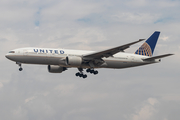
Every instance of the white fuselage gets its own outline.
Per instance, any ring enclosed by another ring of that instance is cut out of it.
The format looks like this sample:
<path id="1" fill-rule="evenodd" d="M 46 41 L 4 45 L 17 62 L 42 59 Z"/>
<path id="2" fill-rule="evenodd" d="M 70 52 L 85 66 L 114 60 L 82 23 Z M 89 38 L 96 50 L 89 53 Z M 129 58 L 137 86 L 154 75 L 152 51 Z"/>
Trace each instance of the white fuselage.
<path id="1" fill-rule="evenodd" d="M 11 60 L 16 62 L 28 64 L 36 64 L 53 65 L 57 65 L 65 67 L 76 67 L 85 68 L 89 68 L 91 67 L 87 64 L 82 64 L 79 66 L 72 66 L 67 64 L 65 60 L 67 56 L 78 56 L 82 57 L 82 56 L 87 54 L 94 53 L 94 51 L 75 50 L 64 49 L 60 49 L 42 48 L 22 48 L 18 49 L 12 50 L 13 52 L 10 51 L 10 53 L 6 54 L 6 57 Z M 101 59 L 105 62 L 103 64 L 96 66 L 93 67 L 96 68 L 124 68 L 137 66 L 154 63 L 159 62 L 159 60 L 151 61 L 144 61 L 141 59 L 150 58 L 147 56 L 139 55 L 135 54 L 131 54 L 122 52 L 116 54 L 111 57 L 105 58 L 105 57 Z"/>

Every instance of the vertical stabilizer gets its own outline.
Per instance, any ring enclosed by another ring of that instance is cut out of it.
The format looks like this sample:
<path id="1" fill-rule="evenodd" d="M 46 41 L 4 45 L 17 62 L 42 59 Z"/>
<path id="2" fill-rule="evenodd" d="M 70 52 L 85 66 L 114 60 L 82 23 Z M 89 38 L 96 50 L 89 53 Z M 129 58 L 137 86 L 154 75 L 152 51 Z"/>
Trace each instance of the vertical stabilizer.
<path id="1" fill-rule="evenodd" d="M 159 31 L 155 31 L 143 44 L 140 48 L 139 46 L 139 49 L 134 53 L 137 54 L 147 56 L 152 56 L 156 45 L 157 41 L 159 37 L 160 32 Z"/>

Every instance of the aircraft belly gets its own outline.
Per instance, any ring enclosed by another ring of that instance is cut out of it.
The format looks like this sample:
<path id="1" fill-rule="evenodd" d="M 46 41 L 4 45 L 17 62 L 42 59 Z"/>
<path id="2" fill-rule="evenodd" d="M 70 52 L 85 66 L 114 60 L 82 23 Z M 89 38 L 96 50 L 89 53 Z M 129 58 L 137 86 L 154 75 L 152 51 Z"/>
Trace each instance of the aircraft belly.
<path id="1" fill-rule="evenodd" d="M 120 68 L 124 68 L 136 66 L 143 64 L 142 63 L 134 61 L 130 61 L 120 60 L 107 60 L 105 61 L 107 65 L 107 68 L 118 68 L 116 69 Z"/>
<path id="2" fill-rule="evenodd" d="M 16 60 L 18 62 L 20 62 L 28 64 L 41 64 L 50 65 L 48 64 L 55 65 L 59 65 L 60 61 L 60 59 L 63 59 L 60 57 L 47 57 L 42 55 L 40 56 L 27 56 L 17 57 L 19 58 L 18 61 Z"/>

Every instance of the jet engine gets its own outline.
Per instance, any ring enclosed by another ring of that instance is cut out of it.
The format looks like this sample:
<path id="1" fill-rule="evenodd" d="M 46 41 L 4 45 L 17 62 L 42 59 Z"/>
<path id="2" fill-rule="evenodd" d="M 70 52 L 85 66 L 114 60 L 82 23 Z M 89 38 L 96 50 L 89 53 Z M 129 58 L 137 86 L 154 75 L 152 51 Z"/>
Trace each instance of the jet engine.
<path id="1" fill-rule="evenodd" d="M 66 67 L 62 67 L 57 65 L 48 65 L 48 71 L 51 73 L 61 73 L 66 70 L 68 69 Z"/>
<path id="2" fill-rule="evenodd" d="M 83 61 L 81 57 L 77 56 L 67 56 L 66 59 L 66 63 L 67 65 L 76 66 L 81 66 L 82 62 Z"/>

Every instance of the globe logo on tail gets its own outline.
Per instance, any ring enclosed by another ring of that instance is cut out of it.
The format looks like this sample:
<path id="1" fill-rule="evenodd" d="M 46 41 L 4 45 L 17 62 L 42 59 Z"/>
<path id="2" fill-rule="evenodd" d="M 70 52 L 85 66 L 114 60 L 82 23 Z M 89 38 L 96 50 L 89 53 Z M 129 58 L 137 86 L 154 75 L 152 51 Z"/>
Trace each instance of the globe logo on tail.
<path id="1" fill-rule="evenodd" d="M 150 46 L 145 42 L 143 44 L 135 53 L 136 54 L 147 56 L 152 56 L 152 51 Z"/>

